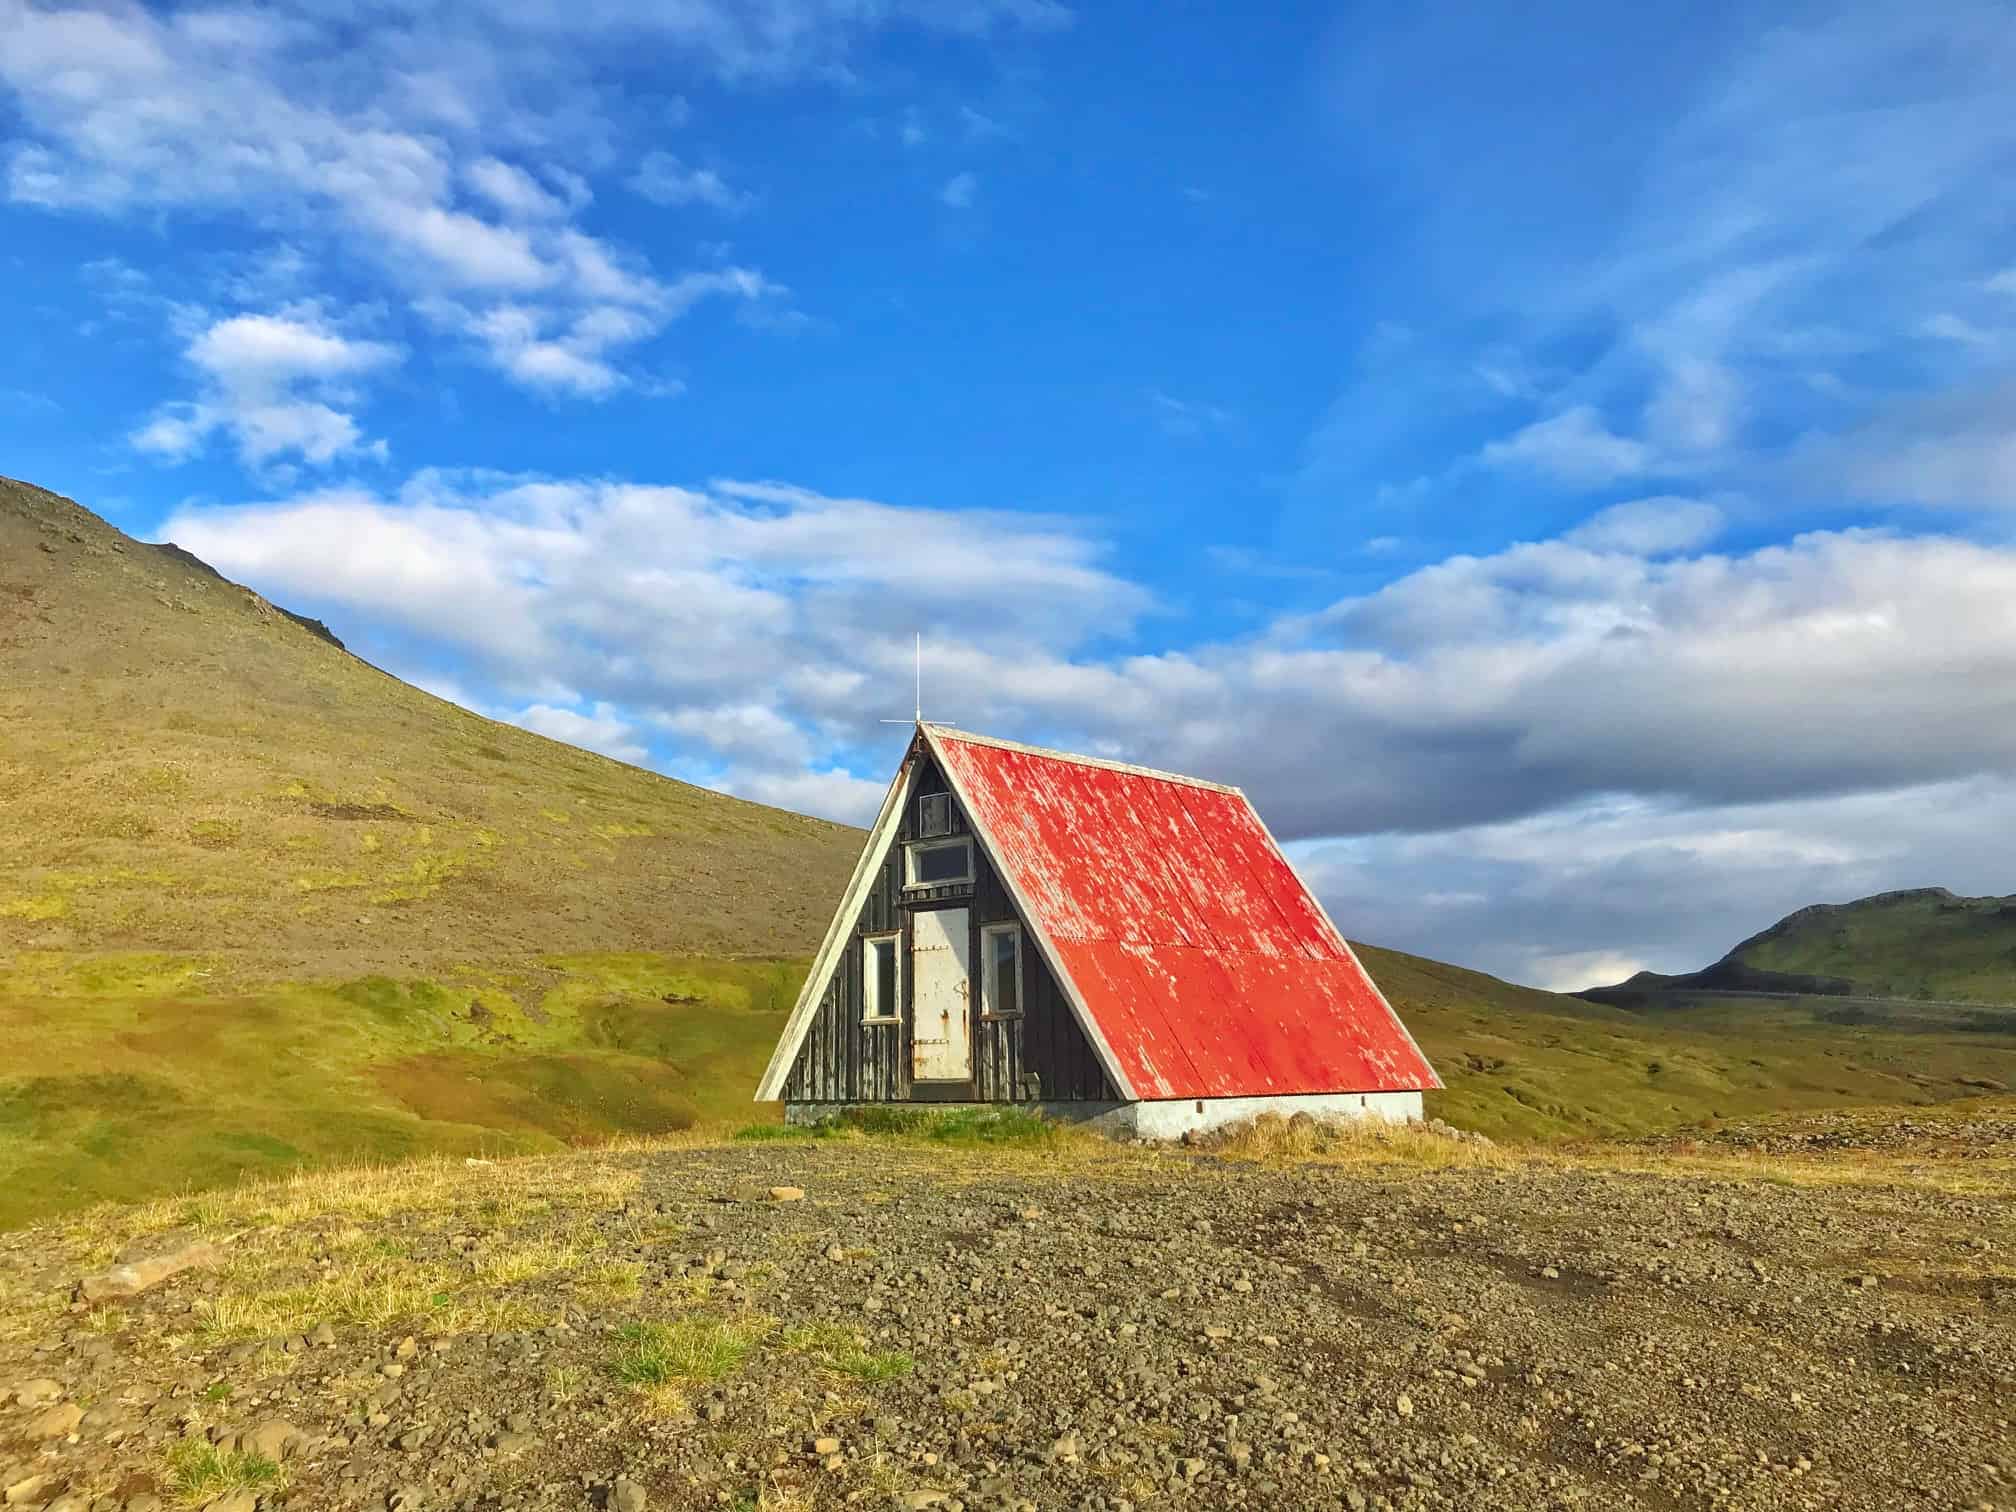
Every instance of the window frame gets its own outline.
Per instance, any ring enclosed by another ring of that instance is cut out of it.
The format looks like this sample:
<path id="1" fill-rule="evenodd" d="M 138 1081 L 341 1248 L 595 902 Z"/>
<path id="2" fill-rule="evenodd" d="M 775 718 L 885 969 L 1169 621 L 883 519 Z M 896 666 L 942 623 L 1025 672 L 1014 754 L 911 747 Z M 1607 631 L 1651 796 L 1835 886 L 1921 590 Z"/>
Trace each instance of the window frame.
<path id="1" fill-rule="evenodd" d="M 888 1025 L 902 1023 L 903 977 L 904 971 L 901 930 L 886 930 L 862 935 L 863 952 L 862 1015 L 861 1022 L 865 1025 Z M 887 1010 L 871 1014 L 869 1007 L 871 995 L 879 999 L 879 970 L 874 960 L 876 947 L 884 942 L 890 946 L 893 963 L 893 985 L 895 1000 L 894 1005 L 875 1005 Z"/>
<path id="2" fill-rule="evenodd" d="M 905 848 L 903 891 L 909 893 L 940 887 L 973 885 L 976 873 L 973 838 L 970 834 L 908 842 Z M 916 857 L 924 851 L 961 848 L 966 859 L 963 875 L 927 881 L 918 880 L 916 874 Z"/>
<path id="3" fill-rule="evenodd" d="M 1021 1019 L 1026 1011 L 1026 933 L 1019 922 L 1004 921 L 982 925 L 980 930 L 981 1016 L 982 1022 L 1003 1022 Z M 995 1007 L 997 995 L 990 936 L 1006 936 L 1014 939 L 1015 1009 L 1004 1012 Z"/>
<path id="4" fill-rule="evenodd" d="M 916 800 L 916 830 L 919 838 L 953 838 L 951 796 L 949 792 L 921 793 Z M 938 821 L 933 822 L 931 816 L 935 807 Z"/>

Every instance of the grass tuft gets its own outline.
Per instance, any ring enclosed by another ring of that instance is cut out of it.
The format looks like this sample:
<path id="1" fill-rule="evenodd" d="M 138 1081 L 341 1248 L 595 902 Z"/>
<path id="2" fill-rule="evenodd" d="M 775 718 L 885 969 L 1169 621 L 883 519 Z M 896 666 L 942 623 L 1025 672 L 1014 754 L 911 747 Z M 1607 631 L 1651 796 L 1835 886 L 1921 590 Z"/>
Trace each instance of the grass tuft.
<path id="1" fill-rule="evenodd" d="M 1396 1163 L 1434 1169 L 1487 1167 L 1500 1168 L 1515 1164 L 1519 1157 L 1496 1146 L 1463 1140 L 1416 1124 L 1393 1124 L 1367 1119 L 1327 1121 L 1305 1117 L 1285 1118 L 1277 1114 L 1267 1114 L 1236 1124 L 1201 1141 L 1204 1148 L 1227 1158 L 1263 1163 L 1303 1161 L 1338 1164 Z"/>
<path id="2" fill-rule="evenodd" d="M 611 1367 L 618 1379 L 641 1388 L 718 1380 L 736 1370 L 747 1353 L 773 1327 L 772 1320 L 756 1315 L 728 1318 L 694 1315 L 666 1323 L 639 1323 L 626 1326 L 618 1332 L 619 1347 Z"/>
<path id="3" fill-rule="evenodd" d="M 232 1491 L 245 1490 L 260 1493 L 275 1491 L 285 1486 L 286 1476 L 283 1466 L 259 1454 L 226 1450 L 200 1440 L 184 1439 L 171 1446 L 167 1452 L 167 1485 L 174 1496 L 185 1505 L 198 1506 Z"/>
<path id="4" fill-rule="evenodd" d="M 795 1327 L 785 1331 L 780 1340 L 781 1347 L 788 1353 L 806 1356 L 822 1368 L 867 1381 L 883 1381 L 907 1375 L 914 1367 L 912 1356 L 899 1352 L 882 1352 L 868 1349 L 865 1338 L 840 1324 L 818 1323 Z"/>

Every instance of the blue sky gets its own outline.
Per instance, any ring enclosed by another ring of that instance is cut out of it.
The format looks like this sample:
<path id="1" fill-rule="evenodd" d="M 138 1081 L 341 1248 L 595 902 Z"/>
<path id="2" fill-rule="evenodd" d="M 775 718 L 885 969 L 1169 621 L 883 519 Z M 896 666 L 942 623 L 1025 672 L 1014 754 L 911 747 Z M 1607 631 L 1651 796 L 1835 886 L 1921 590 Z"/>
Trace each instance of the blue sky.
<path id="1" fill-rule="evenodd" d="M 1245 784 L 1350 933 L 1554 986 L 1698 964 L 1791 906 L 1906 884 L 2016 891 L 1993 837 L 2016 818 L 2016 201 L 2016 120 L 2004 103 L 2016 39 L 2005 6 L 1541 7 L 1069 7 L 1054 0 L 726 0 L 91 8 L 0 3 L 0 312 L 16 359 L 0 377 L 0 468 L 70 494 L 141 537 L 174 539 L 292 608 L 324 616 L 362 655 L 482 712 L 758 799 L 861 820 L 901 746 L 913 631 L 927 635 L 927 713 L 998 733 L 1121 755 Z"/>

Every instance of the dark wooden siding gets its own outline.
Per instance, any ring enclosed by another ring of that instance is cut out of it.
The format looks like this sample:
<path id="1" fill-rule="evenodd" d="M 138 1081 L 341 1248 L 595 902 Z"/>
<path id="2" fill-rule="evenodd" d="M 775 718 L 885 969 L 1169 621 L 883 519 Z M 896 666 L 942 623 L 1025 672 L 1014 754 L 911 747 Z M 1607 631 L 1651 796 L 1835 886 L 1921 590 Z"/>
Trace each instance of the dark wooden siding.
<path id="1" fill-rule="evenodd" d="M 949 791 L 944 776 L 920 745 L 908 759 L 920 763 L 895 841 L 860 911 L 843 954 L 786 1081 L 787 1102 L 987 1101 L 992 1102 L 1118 1100 L 1033 936 L 1023 927 L 1024 1005 L 1019 1017 L 991 1020 L 979 1014 L 980 929 L 989 923 L 1023 922 L 979 843 L 975 844 L 974 881 L 903 893 L 903 844 L 916 837 L 920 796 Z M 974 1079 L 970 1084 L 931 1084 L 920 1090 L 911 1081 L 910 919 L 918 908 L 968 907 L 971 933 L 969 954 L 976 976 L 971 994 Z M 863 1024 L 863 936 L 900 931 L 902 1002 L 900 1024 Z M 951 801 L 948 834 L 970 834 L 970 825 L 955 796 Z"/>

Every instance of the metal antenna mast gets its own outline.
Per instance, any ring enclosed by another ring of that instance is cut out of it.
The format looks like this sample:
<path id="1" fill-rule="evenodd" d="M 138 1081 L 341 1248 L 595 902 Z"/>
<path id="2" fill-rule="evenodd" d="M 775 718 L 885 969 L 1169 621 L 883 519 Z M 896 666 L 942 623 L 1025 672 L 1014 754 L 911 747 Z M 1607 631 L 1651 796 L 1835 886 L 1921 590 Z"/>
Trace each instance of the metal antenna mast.
<path id="1" fill-rule="evenodd" d="M 921 631 L 916 632 L 914 646 L 914 665 L 915 687 L 914 724 L 922 725 L 922 664 Z M 884 719 L 877 721 L 881 723 L 904 723 L 899 719 Z"/>

